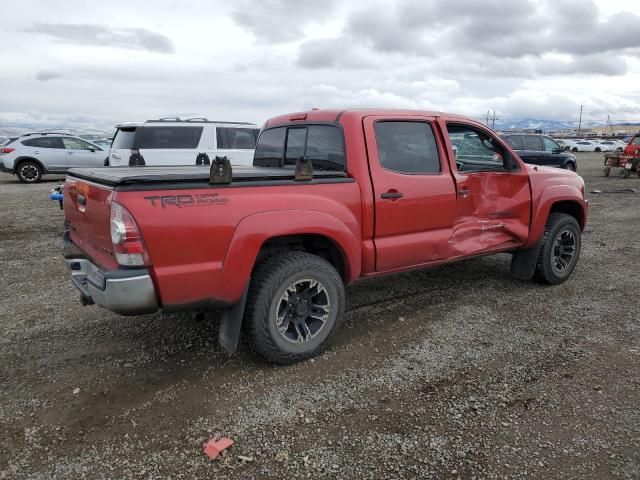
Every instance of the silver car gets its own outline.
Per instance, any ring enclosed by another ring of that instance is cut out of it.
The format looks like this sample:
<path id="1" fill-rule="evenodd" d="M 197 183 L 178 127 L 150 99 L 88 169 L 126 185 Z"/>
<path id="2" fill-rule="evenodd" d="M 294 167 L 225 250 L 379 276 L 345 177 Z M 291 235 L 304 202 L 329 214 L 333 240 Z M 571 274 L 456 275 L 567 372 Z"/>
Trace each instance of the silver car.
<path id="1" fill-rule="evenodd" d="M 24 135 L 0 147 L 0 171 L 16 175 L 22 183 L 38 183 L 44 174 L 55 174 L 66 173 L 70 168 L 103 166 L 108 153 L 106 150 L 77 136 L 66 134 L 65 133 L 32 133 Z"/>

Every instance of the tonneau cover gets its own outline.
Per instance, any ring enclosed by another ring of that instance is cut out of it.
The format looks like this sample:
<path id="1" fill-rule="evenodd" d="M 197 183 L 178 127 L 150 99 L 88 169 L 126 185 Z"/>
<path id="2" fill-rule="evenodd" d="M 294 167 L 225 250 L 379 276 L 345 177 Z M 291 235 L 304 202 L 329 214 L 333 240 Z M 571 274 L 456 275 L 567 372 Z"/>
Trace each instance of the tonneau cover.
<path id="1" fill-rule="evenodd" d="M 112 167 L 74 168 L 69 170 L 69 174 L 74 177 L 110 186 L 131 185 L 147 183 L 208 182 L 210 177 L 210 166 L 166 166 L 160 167 L 142 166 L 140 167 Z M 294 180 L 294 168 L 241 166 L 232 166 L 232 183 L 238 182 L 261 181 Z M 313 175 L 317 179 L 346 178 L 346 172 L 323 170 L 314 170 Z"/>

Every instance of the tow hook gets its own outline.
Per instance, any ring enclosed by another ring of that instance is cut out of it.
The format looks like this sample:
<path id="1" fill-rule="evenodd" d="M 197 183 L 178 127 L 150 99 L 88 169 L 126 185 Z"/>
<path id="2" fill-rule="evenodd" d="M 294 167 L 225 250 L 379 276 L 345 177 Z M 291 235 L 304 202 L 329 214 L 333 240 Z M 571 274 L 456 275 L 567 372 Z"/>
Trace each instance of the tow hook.
<path id="1" fill-rule="evenodd" d="M 82 294 L 80 296 L 80 304 L 81 302 L 82 306 L 86 306 L 93 305 L 95 302 L 89 297 Z"/>

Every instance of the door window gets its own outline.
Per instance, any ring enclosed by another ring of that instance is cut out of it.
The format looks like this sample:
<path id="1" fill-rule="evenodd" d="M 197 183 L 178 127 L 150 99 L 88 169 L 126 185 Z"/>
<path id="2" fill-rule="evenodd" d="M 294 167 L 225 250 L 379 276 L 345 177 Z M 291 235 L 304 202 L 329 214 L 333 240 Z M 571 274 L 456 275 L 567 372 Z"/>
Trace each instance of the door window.
<path id="1" fill-rule="evenodd" d="M 542 140 L 539 136 L 531 135 L 523 135 L 523 142 L 524 150 L 539 151 L 544 151 Z"/>
<path id="2" fill-rule="evenodd" d="M 88 143 L 78 139 L 68 138 L 61 138 L 65 149 L 70 150 L 82 150 L 97 149 Z"/>
<path id="3" fill-rule="evenodd" d="M 65 148 L 60 137 L 42 137 L 22 141 L 23 145 L 32 147 L 45 148 L 63 149 Z"/>
<path id="4" fill-rule="evenodd" d="M 465 173 L 487 171 L 500 171 L 507 170 L 505 151 L 497 139 L 481 130 L 464 125 L 447 124 L 448 135 L 454 151 L 457 166 L 459 173 Z"/>
<path id="5" fill-rule="evenodd" d="M 381 121 L 375 123 L 375 132 L 380 164 L 385 169 L 401 173 L 414 174 L 440 173 L 440 160 L 437 146 L 431 125 L 425 122 Z"/>
<path id="6" fill-rule="evenodd" d="M 256 144 L 255 129 L 247 128 L 223 127 L 216 127 L 217 144 L 219 149 L 245 149 L 249 150 L 254 149 Z"/>
<path id="7" fill-rule="evenodd" d="M 559 146 L 555 141 L 548 137 L 543 137 L 544 147 L 545 151 L 550 152 L 562 150 Z"/>
<path id="8" fill-rule="evenodd" d="M 515 150 L 523 150 L 523 143 L 522 136 L 520 135 L 512 135 L 504 138 Z"/>

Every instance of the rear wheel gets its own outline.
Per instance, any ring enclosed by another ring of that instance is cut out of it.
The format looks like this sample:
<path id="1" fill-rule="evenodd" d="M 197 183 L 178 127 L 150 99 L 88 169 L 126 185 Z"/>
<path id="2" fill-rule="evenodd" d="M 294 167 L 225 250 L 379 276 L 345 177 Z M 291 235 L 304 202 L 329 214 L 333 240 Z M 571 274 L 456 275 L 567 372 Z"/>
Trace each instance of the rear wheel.
<path id="1" fill-rule="evenodd" d="M 272 362 L 280 364 L 292 364 L 316 356 L 324 350 L 341 322 L 344 313 L 345 303 L 344 285 L 340 276 L 334 267 L 324 259 L 309 253 L 298 251 L 291 251 L 269 257 L 262 262 L 253 273 L 247 304 L 245 320 L 252 347 L 259 355 Z"/>
<path id="2" fill-rule="evenodd" d="M 578 152 L 578 148 L 577 147 L 573 147 L 572 150 L 574 152 Z"/>
<path id="3" fill-rule="evenodd" d="M 607 177 L 609 176 L 611 171 L 611 167 L 607 166 L 605 167 L 604 168 L 604 176 Z"/>
<path id="4" fill-rule="evenodd" d="M 576 168 L 574 164 L 570 162 L 569 162 L 565 164 L 564 168 L 567 170 L 574 171 L 575 173 L 576 169 Z"/>
<path id="5" fill-rule="evenodd" d="M 623 171 L 623 178 L 627 178 L 629 177 L 631 172 L 630 169 L 624 168 Z"/>
<path id="6" fill-rule="evenodd" d="M 570 215 L 561 213 L 551 213 L 547 221 L 535 273 L 536 280 L 552 285 L 560 284 L 566 280 L 572 273 L 578 260 L 581 248 L 581 234 L 580 227 L 575 218 Z"/>
<path id="7" fill-rule="evenodd" d="M 16 170 L 16 174 L 19 180 L 24 183 L 35 183 L 39 182 L 42 176 L 42 169 L 38 163 L 34 161 L 28 160 L 20 163 Z"/>
<path id="8" fill-rule="evenodd" d="M 594 151 L 599 153 L 600 152 L 602 151 L 600 147 L 596 147 Z"/>

